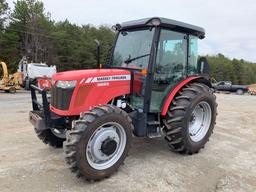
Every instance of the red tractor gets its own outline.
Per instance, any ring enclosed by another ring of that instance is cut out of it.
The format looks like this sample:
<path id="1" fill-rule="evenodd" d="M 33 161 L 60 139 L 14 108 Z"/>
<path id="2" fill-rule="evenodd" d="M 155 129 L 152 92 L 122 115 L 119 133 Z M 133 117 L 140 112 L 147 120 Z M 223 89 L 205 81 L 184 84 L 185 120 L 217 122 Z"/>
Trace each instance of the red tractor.
<path id="1" fill-rule="evenodd" d="M 33 108 L 29 115 L 30 121 L 34 126 L 38 137 L 45 143 L 55 147 L 62 147 L 64 142 L 65 159 L 71 170 L 78 176 L 82 176 L 89 180 L 100 180 L 109 176 L 118 169 L 126 157 L 130 147 L 132 136 L 154 138 L 163 136 L 171 150 L 183 154 L 190 154 L 197 153 L 208 141 L 215 125 L 216 115 L 216 99 L 211 86 L 209 71 L 209 66 L 206 60 L 198 57 L 198 39 L 203 39 L 205 35 L 204 29 L 199 27 L 165 18 L 159 18 L 155 17 L 117 24 L 113 28 L 116 32 L 116 38 L 109 63 L 98 69 L 70 71 L 58 73 L 53 76 L 51 90 L 51 97 L 49 102 L 45 91 L 33 85 L 31 92 Z M 36 90 L 42 94 L 42 102 L 37 101 Z"/>

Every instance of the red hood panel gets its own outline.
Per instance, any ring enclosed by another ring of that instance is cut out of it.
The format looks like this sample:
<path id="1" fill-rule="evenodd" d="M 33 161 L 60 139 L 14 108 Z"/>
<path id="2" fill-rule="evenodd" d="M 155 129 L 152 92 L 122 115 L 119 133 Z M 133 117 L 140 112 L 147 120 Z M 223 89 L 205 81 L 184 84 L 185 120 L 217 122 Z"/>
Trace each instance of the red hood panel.
<path id="1" fill-rule="evenodd" d="M 116 69 L 89 69 L 87 70 L 76 70 L 63 72 L 57 73 L 53 76 L 53 80 L 55 81 L 60 80 L 80 80 L 84 78 L 95 77 L 107 76 L 114 75 L 130 75 L 130 72 L 126 70 Z"/>
<path id="2" fill-rule="evenodd" d="M 110 102 L 114 98 L 122 96 L 130 93 L 130 82 L 131 76 L 130 71 L 126 70 L 114 69 L 92 69 L 88 70 L 84 70 L 70 71 L 58 73 L 53 76 L 53 80 L 56 82 L 61 80 L 63 81 L 74 80 L 78 81 L 73 91 L 72 96 L 70 101 L 70 105 L 68 110 L 64 110 L 56 108 L 51 105 L 51 111 L 59 115 L 64 116 L 69 116 L 78 115 L 82 112 L 87 111 L 95 106 L 106 104 Z"/>

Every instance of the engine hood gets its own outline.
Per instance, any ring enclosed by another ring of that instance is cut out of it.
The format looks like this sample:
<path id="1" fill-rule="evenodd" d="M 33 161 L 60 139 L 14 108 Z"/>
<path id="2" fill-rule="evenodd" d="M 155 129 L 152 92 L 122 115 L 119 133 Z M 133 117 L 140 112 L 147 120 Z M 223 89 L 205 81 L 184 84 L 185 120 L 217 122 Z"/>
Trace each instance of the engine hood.
<path id="1" fill-rule="evenodd" d="M 130 73 L 128 70 L 116 69 L 89 69 L 87 70 L 77 70 L 62 72 L 57 73 L 53 76 L 53 80 L 56 81 L 61 80 L 65 81 L 66 80 L 77 80 L 78 82 L 83 80 L 84 81 L 85 81 L 90 78 L 92 80 L 95 78 L 101 78 L 101 80 L 104 80 L 104 77 L 106 81 L 110 79 L 112 75 L 113 76 L 125 75 L 130 75 Z"/>
<path id="2" fill-rule="evenodd" d="M 109 103 L 112 99 L 120 96 L 125 95 L 130 93 L 130 84 L 131 76 L 130 71 L 126 70 L 116 69 L 91 69 L 89 70 L 81 70 L 71 71 L 56 73 L 53 77 L 52 81 L 56 83 L 59 81 L 77 81 L 74 88 L 70 89 L 61 88 L 59 89 L 55 88 L 58 86 L 53 86 L 51 93 L 52 95 L 51 104 L 50 108 L 53 113 L 63 116 L 68 116 L 79 115 L 82 111 L 87 111 L 92 108 L 92 107 Z M 64 104 L 68 104 L 67 106 Z M 65 108 L 62 107 L 65 106 Z"/>

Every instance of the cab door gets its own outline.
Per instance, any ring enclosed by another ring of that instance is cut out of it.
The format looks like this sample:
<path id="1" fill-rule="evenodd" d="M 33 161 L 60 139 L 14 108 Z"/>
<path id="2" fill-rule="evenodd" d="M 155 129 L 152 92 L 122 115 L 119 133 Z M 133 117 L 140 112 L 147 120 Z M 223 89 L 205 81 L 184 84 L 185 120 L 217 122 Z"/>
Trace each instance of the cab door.
<path id="1" fill-rule="evenodd" d="M 143 70 L 147 70 L 149 61 L 151 56 L 151 51 L 152 43 L 155 32 L 154 28 L 147 27 L 147 28 L 138 29 L 134 30 L 123 31 L 119 33 L 114 52 L 113 57 L 113 66 L 121 68 L 128 69 L 132 74 L 131 82 L 132 91 L 131 89 L 130 101 L 131 105 L 136 109 L 140 111 L 144 111 L 145 90 L 147 82 L 147 75 L 142 73 Z"/>
<path id="2" fill-rule="evenodd" d="M 160 112 L 161 110 L 162 104 L 164 100 L 168 95 L 175 85 L 183 79 L 185 78 L 186 74 L 187 66 L 186 68 L 187 60 L 187 34 L 172 31 L 165 29 L 161 29 L 157 51 L 156 63 L 155 64 L 153 81 L 152 88 L 150 107 L 150 112 Z"/>

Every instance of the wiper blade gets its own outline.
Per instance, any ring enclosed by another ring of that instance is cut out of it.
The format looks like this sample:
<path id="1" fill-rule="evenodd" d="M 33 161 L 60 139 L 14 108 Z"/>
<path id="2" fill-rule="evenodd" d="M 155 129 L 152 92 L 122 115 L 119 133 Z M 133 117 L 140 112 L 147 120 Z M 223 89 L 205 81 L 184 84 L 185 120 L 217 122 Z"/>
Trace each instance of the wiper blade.
<path id="1" fill-rule="evenodd" d="M 147 54 L 139 56 L 132 58 L 128 58 L 128 59 L 123 62 L 127 64 L 131 63 L 131 62 L 144 57 L 151 55 L 150 53 L 148 54 Z"/>

